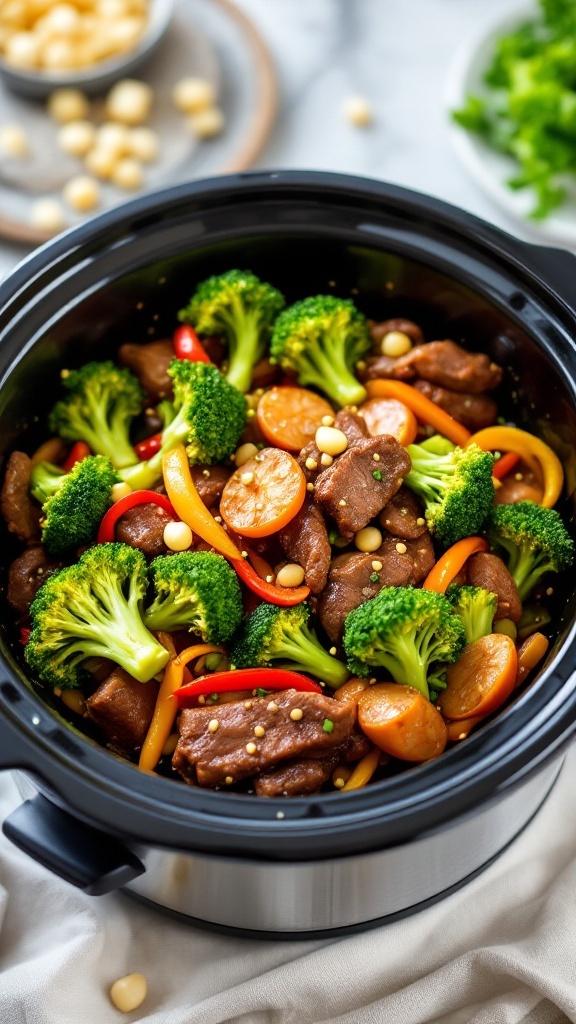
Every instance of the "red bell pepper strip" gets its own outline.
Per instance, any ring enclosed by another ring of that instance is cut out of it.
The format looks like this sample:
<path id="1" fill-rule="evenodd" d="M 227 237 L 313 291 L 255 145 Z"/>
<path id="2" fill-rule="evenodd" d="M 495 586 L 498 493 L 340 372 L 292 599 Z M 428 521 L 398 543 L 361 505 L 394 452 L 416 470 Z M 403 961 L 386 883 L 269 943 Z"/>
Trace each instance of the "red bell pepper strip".
<path id="1" fill-rule="evenodd" d="M 115 527 L 119 518 L 132 508 L 145 504 L 155 504 L 164 510 L 170 516 L 178 522 L 178 517 L 172 505 L 167 496 L 150 490 L 138 490 L 130 493 L 112 505 L 103 518 L 100 527 L 97 540 L 98 543 L 106 543 L 115 541 Z"/>
<path id="2" fill-rule="evenodd" d="M 63 463 L 61 467 L 65 472 L 70 472 L 78 462 L 91 455 L 91 450 L 88 444 L 82 441 L 77 441 L 72 447 L 66 459 Z"/>
<path id="3" fill-rule="evenodd" d="M 162 439 L 162 432 L 150 436 L 147 438 L 137 443 L 134 447 L 139 460 L 142 461 L 147 461 L 160 450 Z"/>
<path id="4" fill-rule="evenodd" d="M 310 587 L 305 586 L 286 588 L 267 582 L 261 578 L 250 564 L 244 559 L 232 559 L 231 563 L 240 579 L 259 597 L 265 601 L 283 607 L 290 607 L 301 603 L 309 597 Z"/>
<path id="5" fill-rule="evenodd" d="M 187 361 L 210 363 L 210 358 L 200 341 L 196 332 L 190 325 L 183 325 L 174 331 L 173 342 L 176 358 Z"/>
<path id="6" fill-rule="evenodd" d="M 492 472 L 492 476 L 499 480 L 504 479 L 514 468 L 520 460 L 520 456 L 513 452 L 509 452 L 501 456 L 499 460 L 495 461 Z"/>
<path id="7" fill-rule="evenodd" d="M 30 638 L 32 630 L 27 627 L 22 627 L 20 630 L 20 643 L 26 646 Z"/>
<path id="8" fill-rule="evenodd" d="M 248 668 L 214 673 L 201 677 L 175 691 L 173 695 L 179 707 L 190 706 L 192 701 L 199 696 L 242 690 L 262 689 L 268 691 L 279 691 L 292 688 L 302 692 L 322 693 L 322 688 L 305 676 L 287 669 L 263 668 Z"/>

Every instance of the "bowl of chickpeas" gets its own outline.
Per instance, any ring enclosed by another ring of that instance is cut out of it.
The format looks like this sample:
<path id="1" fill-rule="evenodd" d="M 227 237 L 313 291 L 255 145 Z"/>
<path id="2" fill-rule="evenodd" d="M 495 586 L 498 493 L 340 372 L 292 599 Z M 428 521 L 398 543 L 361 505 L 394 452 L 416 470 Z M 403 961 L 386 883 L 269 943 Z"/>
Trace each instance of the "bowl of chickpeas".
<path id="1" fill-rule="evenodd" d="M 18 94 L 34 98 L 44 98 L 56 89 L 78 87 L 91 96 L 110 87 L 119 79 L 135 72 L 147 59 L 160 43 L 170 23 L 174 5 L 173 0 L 51 0 L 6 0 L 0 4 L 0 73 L 6 86 Z"/>

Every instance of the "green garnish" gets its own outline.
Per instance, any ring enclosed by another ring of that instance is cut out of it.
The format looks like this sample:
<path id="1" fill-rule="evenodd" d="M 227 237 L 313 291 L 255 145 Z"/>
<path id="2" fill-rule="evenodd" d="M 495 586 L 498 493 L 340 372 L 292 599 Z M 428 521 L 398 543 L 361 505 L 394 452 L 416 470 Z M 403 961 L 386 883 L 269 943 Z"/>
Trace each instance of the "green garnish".
<path id="1" fill-rule="evenodd" d="M 543 220 L 564 202 L 566 194 L 562 178 L 576 176 L 576 97 L 574 71 L 576 64 L 576 6 L 572 0 L 540 0 L 541 13 L 535 18 L 523 21 L 517 30 L 502 36 L 496 43 L 496 50 L 484 75 L 485 95 L 468 95 L 463 108 L 453 112 L 453 119 L 465 129 L 484 138 L 490 146 L 514 159 L 519 170 L 506 182 L 512 190 L 530 188 L 535 196 L 535 204 L 530 215 L 533 220 Z"/>
<path id="2" fill-rule="evenodd" d="M 379 582 L 380 578 L 379 574 L 375 572 L 374 572 L 370 575 L 369 580 L 370 582 L 375 583 Z"/>
<path id="3" fill-rule="evenodd" d="M 334 725 L 333 721 L 329 719 L 324 719 L 322 728 L 324 732 L 328 733 L 332 733 L 333 729 L 334 729 Z"/>
<path id="4" fill-rule="evenodd" d="M 378 470 L 374 470 L 372 474 L 374 479 L 378 481 L 382 481 L 382 474 L 381 470 L 377 469 Z"/>

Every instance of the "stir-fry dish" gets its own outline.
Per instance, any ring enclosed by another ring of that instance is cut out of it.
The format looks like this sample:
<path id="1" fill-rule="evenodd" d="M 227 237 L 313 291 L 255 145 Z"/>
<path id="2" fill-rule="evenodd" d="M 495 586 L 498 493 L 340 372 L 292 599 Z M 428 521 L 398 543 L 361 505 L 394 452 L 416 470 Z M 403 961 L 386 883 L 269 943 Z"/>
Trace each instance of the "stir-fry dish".
<path id="1" fill-rule="evenodd" d="M 536 436 L 505 421 L 492 394 L 504 394 L 503 371 L 487 354 L 468 351 L 454 340 L 425 338 L 420 325 L 406 319 L 371 322 L 353 301 L 330 295 L 306 297 L 288 307 L 280 292 L 251 273 L 233 270 L 199 283 L 171 339 L 119 346 L 116 360 L 94 361 L 61 372 L 62 393 L 49 415 L 47 438 L 33 455 L 14 450 L 7 461 L 0 501 L 8 529 L 24 546 L 8 569 L 6 599 L 13 610 L 29 674 L 89 736 L 148 771 L 183 780 L 190 785 L 273 797 L 352 790 L 438 756 L 504 705 L 546 654 L 549 597 L 556 577 L 573 563 L 574 544 L 555 506 L 563 489 L 563 469 L 553 450 Z"/>

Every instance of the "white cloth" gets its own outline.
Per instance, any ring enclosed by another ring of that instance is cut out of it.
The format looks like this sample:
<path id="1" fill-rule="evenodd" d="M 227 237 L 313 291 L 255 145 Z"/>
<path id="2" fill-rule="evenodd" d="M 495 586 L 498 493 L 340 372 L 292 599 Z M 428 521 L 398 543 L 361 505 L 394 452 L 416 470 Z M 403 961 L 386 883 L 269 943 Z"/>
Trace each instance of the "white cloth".
<path id="1" fill-rule="evenodd" d="M 0 838 L 0 1024 L 111 1024 L 120 1018 L 108 1000 L 108 988 L 116 978 L 135 971 L 146 975 L 150 991 L 144 1004 L 127 1019 L 142 1024 L 521 1024 L 549 1024 L 576 1019 L 575 913 L 576 909 L 576 800 L 573 783 L 576 755 L 573 750 L 548 801 L 526 830 L 486 872 L 438 905 L 402 921 L 349 938 L 303 942 L 259 942 L 215 935 L 172 921 L 119 895 L 90 898 L 59 881 Z M 4 814 L 19 801 L 14 786 L 6 775 L 1 784 L 0 813 Z"/>
<path id="2" fill-rule="evenodd" d="M 112 1024 L 122 1019 L 106 995 L 112 981 L 128 972 L 142 972 L 148 977 L 149 995 L 142 1008 L 125 1019 L 142 1024 L 520 1024 L 552 1024 L 576 1018 L 576 800 L 572 780 L 576 766 L 576 751 L 569 758 L 550 800 L 524 833 L 489 870 L 441 904 L 407 920 L 344 940 L 274 943 L 225 938 L 177 924 L 120 896 L 90 899 L 56 879 L 0 838 L 0 1024 Z M 280 70 L 284 108 L 272 139 L 259 161 L 260 166 L 320 167 L 381 177 L 436 194 L 512 229 L 455 162 L 447 137 L 441 90 L 447 65 L 461 39 L 517 0 L 238 0 L 267 35 Z M 341 115 L 341 102 L 354 92 L 367 96 L 373 104 L 375 125 L 364 133 L 346 124 Z M 12 781 L 0 775 L 0 817 L 19 802 Z M 19 254 L 14 246 L 0 248 L 0 271 L 8 270 Z"/>

